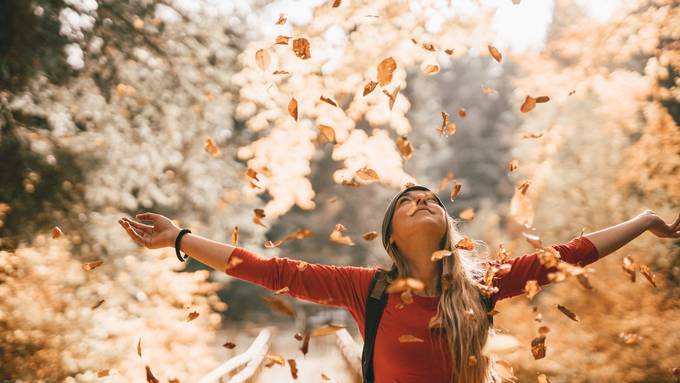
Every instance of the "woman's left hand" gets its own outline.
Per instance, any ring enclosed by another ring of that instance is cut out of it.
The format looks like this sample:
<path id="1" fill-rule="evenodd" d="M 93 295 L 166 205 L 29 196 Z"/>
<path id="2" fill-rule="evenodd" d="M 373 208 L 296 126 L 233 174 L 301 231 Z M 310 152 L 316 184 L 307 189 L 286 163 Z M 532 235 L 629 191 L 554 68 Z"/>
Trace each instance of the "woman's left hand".
<path id="1" fill-rule="evenodd" d="M 651 210 L 647 209 L 642 213 L 639 216 L 643 217 L 648 220 L 648 230 L 652 233 L 658 237 L 663 238 L 680 238 L 680 213 L 674 222 L 667 225 L 664 220 Z"/>

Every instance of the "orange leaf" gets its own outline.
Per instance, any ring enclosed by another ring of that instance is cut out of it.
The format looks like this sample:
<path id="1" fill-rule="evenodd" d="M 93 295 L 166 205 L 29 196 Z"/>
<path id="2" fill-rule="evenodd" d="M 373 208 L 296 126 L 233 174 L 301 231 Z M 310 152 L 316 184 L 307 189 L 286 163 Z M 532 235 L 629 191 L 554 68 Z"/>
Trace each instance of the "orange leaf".
<path id="1" fill-rule="evenodd" d="M 388 57 L 381 61 L 378 66 L 377 70 L 378 78 L 378 82 L 380 86 L 384 86 L 390 83 L 392 79 L 394 71 L 397 67 L 396 61 L 392 57 Z"/>
<path id="2" fill-rule="evenodd" d="M 297 38 L 293 40 L 293 50 L 297 57 L 304 59 L 308 59 L 311 58 L 310 47 L 309 41 L 305 38 Z"/>
<path id="3" fill-rule="evenodd" d="M 491 45 L 488 45 L 488 49 L 490 53 L 495 60 L 500 63 L 502 59 L 502 56 L 498 49 Z"/>
<path id="4" fill-rule="evenodd" d="M 96 260 L 98 261 L 88 262 L 81 265 L 82 269 L 86 271 L 90 271 L 103 264 L 103 260 Z"/>
<path id="5" fill-rule="evenodd" d="M 520 110 L 522 113 L 526 113 L 530 111 L 535 108 L 536 103 L 536 99 L 530 96 L 526 96 L 524 103 L 521 105 Z"/>
<path id="6" fill-rule="evenodd" d="M 424 342 L 424 340 L 413 335 L 407 334 L 405 335 L 403 335 L 399 336 L 398 341 L 401 343 L 420 342 Z"/>
<path id="7" fill-rule="evenodd" d="M 294 121 L 298 121 L 298 104 L 296 99 L 292 97 L 288 105 L 288 111 L 291 116 L 296 120 Z"/>
<path id="8" fill-rule="evenodd" d="M 256 51 L 256 60 L 257 64 L 260 68 L 262 71 L 266 71 L 270 63 L 270 58 L 268 52 L 264 49 L 260 49 Z"/>

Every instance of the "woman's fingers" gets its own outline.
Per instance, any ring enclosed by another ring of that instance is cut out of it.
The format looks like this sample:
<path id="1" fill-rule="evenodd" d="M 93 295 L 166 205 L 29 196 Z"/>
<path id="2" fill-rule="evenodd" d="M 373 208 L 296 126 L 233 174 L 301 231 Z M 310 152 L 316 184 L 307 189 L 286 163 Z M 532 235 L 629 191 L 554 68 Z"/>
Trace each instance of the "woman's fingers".
<path id="1" fill-rule="evenodd" d="M 136 242 L 142 246 L 146 246 L 145 241 L 141 235 L 135 231 L 129 223 L 125 221 L 124 220 L 122 224 L 132 239 Z"/>
<path id="2" fill-rule="evenodd" d="M 151 233 L 153 231 L 153 227 L 154 226 L 141 223 L 131 220 L 126 217 L 121 218 L 135 228 L 147 233 Z"/>

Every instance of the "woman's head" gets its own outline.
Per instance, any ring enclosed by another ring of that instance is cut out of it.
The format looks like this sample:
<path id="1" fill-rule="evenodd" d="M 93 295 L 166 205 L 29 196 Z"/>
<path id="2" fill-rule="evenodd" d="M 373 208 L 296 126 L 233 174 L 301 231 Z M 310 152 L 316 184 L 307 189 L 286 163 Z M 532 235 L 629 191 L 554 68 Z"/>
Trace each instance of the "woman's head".
<path id="1" fill-rule="evenodd" d="M 414 185 L 403 190 L 393 197 L 386 211 L 382 227 L 383 245 L 394 262 L 388 274 L 390 281 L 399 278 L 412 277 L 413 254 L 405 254 L 405 249 L 413 249 L 413 244 L 436 250 L 449 250 L 451 255 L 433 262 L 438 285 L 439 302 L 433 323 L 439 323 L 439 329 L 445 332 L 449 348 L 446 352 L 451 356 L 453 372 L 451 382 L 456 383 L 468 382 L 485 383 L 498 379 L 491 367 L 491 360 L 482 354 L 482 349 L 488 338 L 490 327 L 486 311 L 476 286 L 483 276 L 485 259 L 488 253 L 478 251 L 484 244 L 480 241 L 474 241 L 475 248 L 469 251 L 455 248 L 455 244 L 464 237 L 456 227 L 457 221 L 449 215 L 440 199 L 426 187 L 421 185 Z M 415 251 L 421 258 L 429 254 Z M 471 364 L 472 359 L 477 363 Z"/>

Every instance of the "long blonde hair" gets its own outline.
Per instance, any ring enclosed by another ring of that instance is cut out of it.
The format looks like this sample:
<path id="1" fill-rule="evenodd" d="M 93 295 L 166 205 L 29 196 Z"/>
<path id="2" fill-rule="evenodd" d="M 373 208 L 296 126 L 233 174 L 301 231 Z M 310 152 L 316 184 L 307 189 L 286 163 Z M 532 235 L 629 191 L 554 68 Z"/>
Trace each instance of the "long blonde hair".
<path id="1" fill-rule="evenodd" d="M 485 270 L 484 263 L 489 259 L 488 249 L 482 241 L 474 240 L 474 249 L 469 251 L 455 248 L 455 244 L 465 237 L 457 229 L 458 222 L 445 212 L 447 223 L 447 231 L 439 248 L 449 250 L 453 253 L 437 262 L 438 277 L 437 292 L 440 296 L 435 316 L 440 322 L 445 332 L 452 364 L 451 383 L 484 383 L 501 382 L 501 377 L 493 370 L 493 361 L 481 352 L 490 334 L 493 334 L 493 328 L 489 322 L 486 309 L 481 301 L 480 293 L 476 286 L 476 282 L 481 282 Z M 389 240 L 388 251 L 394 262 L 387 274 L 388 283 L 400 278 L 413 277 L 407 262 L 393 243 Z M 471 308 L 473 315 L 466 313 Z M 477 251 L 481 247 L 487 251 Z"/>

